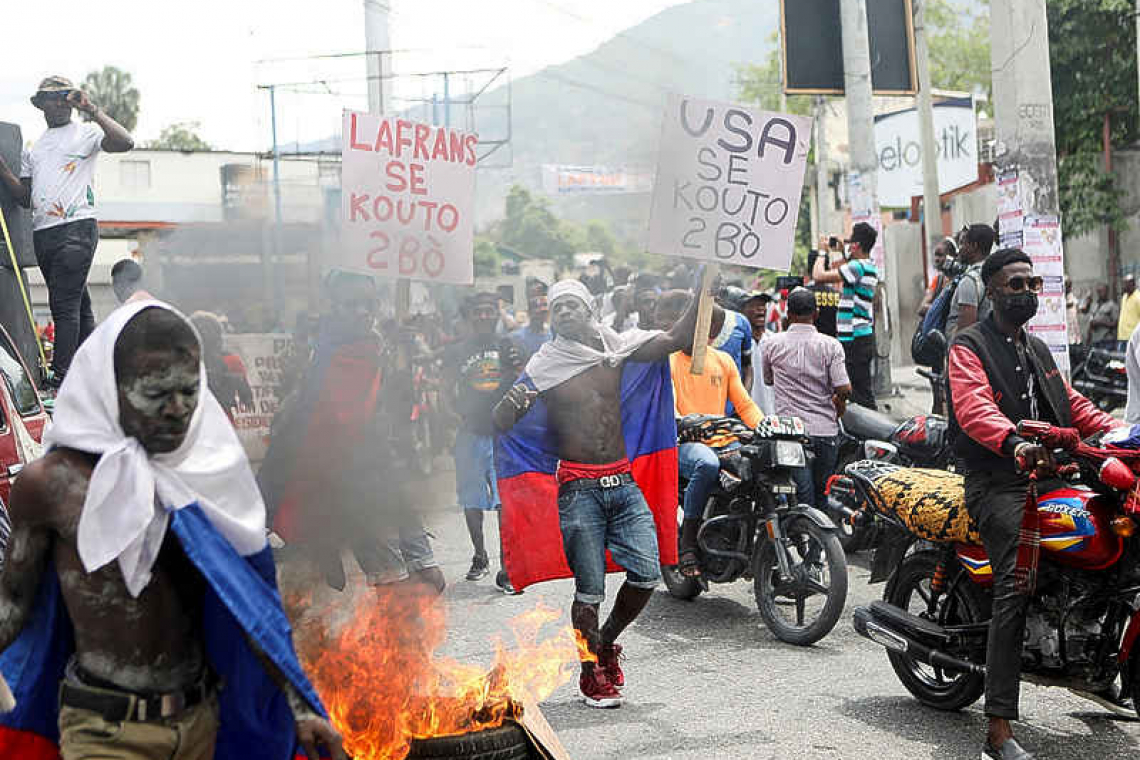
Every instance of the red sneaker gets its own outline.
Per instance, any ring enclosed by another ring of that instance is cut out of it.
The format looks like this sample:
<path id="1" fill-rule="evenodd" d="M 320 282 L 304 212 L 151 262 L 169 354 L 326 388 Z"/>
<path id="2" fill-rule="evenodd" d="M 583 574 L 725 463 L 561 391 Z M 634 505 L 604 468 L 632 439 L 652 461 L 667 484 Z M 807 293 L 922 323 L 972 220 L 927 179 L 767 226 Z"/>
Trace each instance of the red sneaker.
<path id="1" fill-rule="evenodd" d="M 608 680 L 618 689 L 623 688 L 625 684 L 624 674 L 620 665 L 620 660 L 624 659 L 621 645 L 615 644 L 601 645 L 598 655 L 598 667 L 604 671 Z"/>
<path id="2" fill-rule="evenodd" d="M 580 691 L 585 702 L 588 706 L 596 708 L 615 708 L 621 706 L 623 699 L 619 691 L 608 679 L 603 668 L 596 666 L 583 671 L 580 677 Z"/>

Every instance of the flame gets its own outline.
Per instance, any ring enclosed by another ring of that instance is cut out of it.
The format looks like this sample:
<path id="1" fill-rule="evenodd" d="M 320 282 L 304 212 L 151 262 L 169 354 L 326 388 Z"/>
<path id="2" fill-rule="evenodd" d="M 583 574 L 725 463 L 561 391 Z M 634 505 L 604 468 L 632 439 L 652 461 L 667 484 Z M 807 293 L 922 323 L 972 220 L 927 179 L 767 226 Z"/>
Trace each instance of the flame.
<path id="1" fill-rule="evenodd" d="M 320 611 L 308 606 L 309 598 L 289 600 L 294 609 L 309 607 L 296 630 L 298 652 L 326 706 L 333 724 L 342 735 L 346 752 L 356 760 L 404 760 L 413 739 L 483 730 L 520 716 L 523 704 L 541 702 L 576 674 L 580 657 L 594 659 L 581 636 L 565 623 L 553 635 L 539 640 L 541 629 L 559 620 L 561 613 L 542 604 L 510 621 L 515 646 L 509 648 L 498 638 L 493 641 L 495 652 L 490 668 L 435 655 L 446 639 L 446 610 L 437 596 L 414 584 L 394 584 L 373 589 L 358 585 L 347 605 L 343 601 Z"/>

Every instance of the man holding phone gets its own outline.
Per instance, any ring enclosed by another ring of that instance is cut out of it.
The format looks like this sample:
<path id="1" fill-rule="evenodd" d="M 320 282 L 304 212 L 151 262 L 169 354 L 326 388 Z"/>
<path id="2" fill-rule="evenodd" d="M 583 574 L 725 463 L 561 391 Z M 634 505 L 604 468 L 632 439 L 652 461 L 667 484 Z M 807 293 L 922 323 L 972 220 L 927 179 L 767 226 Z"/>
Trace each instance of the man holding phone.
<path id="1" fill-rule="evenodd" d="M 98 240 L 94 187 L 95 159 L 100 150 L 114 153 L 130 151 L 135 145 L 130 134 L 63 76 L 45 77 L 30 102 L 43 112 L 48 129 L 22 156 L 19 177 L 0 159 L 0 183 L 19 204 L 32 209 L 34 253 L 48 288 L 50 308 L 57 332 L 48 391 L 54 391 L 62 382 L 77 348 L 93 330 L 95 321 L 87 288 L 87 278 Z M 73 108 L 89 116 L 86 123 L 72 121 Z"/>
<path id="2" fill-rule="evenodd" d="M 816 283 L 834 283 L 842 286 L 837 315 L 838 338 L 846 354 L 846 367 L 852 388 L 851 400 L 870 409 L 876 409 L 871 367 L 874 356 L 873 303 L 878 281 L 878 271 L 869 257 L 879 235 L 871 225 L 861 222 L 854 225 L 848 244 L 848 252 L 845 261 L 841 259 L 842 251 L 841 241 L 834 237 L 830 238 L 827 253 L 815 260 L 812 276 Z"/>

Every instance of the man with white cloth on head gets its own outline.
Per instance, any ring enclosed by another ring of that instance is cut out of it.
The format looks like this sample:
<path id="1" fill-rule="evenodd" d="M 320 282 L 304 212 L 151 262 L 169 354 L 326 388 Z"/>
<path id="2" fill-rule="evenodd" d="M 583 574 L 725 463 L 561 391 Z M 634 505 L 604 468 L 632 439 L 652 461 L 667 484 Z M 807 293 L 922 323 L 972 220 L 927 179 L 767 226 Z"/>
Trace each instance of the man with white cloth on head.
<path id="1" fill-rule="evenodd" d="M 641 490 L 633 479 L 623 431 L 622 404 L 623 363 L 631 362 L 661 362 L 693 337 L 696 317 L 695 305 L 667 332 L 633 329 L 620 334 L 597 321 L 590 292 L 579 281 L 560 281 L 550 290 L 552 340 L 542 345 L 525 367 L 533 388 L 523 382 L 513 386 L 493 411 L 497 430 L 508 432 L 542 396 L 559 461 L 557 471 L 560 531 L 566 559 L 575 579 L 576 590 L 571 621 L 597 657 L 597 663 L 583 662 L 579 688 L 588 705 L 595 707 L 620 706 L 624 676 L 619 665 L 620 646 L 615 643 L 620 633 L 640 614 L 661 577 L 655 520 Z M 606 550 L 626 572 L 626 578 L 607 621 L 599 631 L 599 607 L 605 596 Z"/>
<path id="2" fill-rule="evenodd" d="M 115 311 L 80 348 L 58 395 L 54 420 L 45 437 L 50 452 L 27 467 L 13 486 L 10 505 L 13 529 L 9 558 L 0 576 L 0 670 L 14 691 L 15 709 L 0 717 L 0 757 L 30 744 L 29 735 L 58 746 L 62 758 L 214 760 L 254 757 L 292 760 L 299 746 L 313 759 L 321 746 L 343 759 L 340 740 L 298 663 L 277 591 L 265 531 L 265 510 L 242 447 L 223 411 L 206 387 L 199 338 L 186 318 L 165 304 L 151 300 L 128 304 Z"/>

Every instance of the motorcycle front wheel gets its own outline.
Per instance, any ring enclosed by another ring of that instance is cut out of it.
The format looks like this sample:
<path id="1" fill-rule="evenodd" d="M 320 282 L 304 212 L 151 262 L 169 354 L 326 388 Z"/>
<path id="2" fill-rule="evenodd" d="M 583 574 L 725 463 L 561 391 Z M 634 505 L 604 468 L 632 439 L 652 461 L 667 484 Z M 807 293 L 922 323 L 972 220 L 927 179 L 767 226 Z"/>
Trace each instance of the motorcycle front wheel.
<path id="1" fill-rule="evenodd" d="M 761 618 L 777 638 L 791 644 L 805 646 L 813 644 L 827 635 L 838 621 L 846 600 L 848 579 L 845 553 L 835 532 L 821 527 L 805 515 L 794 515 L 782 525 L 791 577 L 786 580 L 781 578 L 776 546 L 765 535 L 755 556 L 754 579 L 754 594 Z"/>
<path id="2" fill-rule="evenodd" d="M 890 604 L 914 615 L 926 618 L 942 626 L 981 622 L 985 617 L 987 605 L 981 590 L 966 578 L 950 579 L 947 591 L 940 596 L 933 617 L 928 612 L 932 581 L 943 555 L 941 549 L 914 552 L 903 560 L 884 593 L 884 599 Z M 901 653 L 887 650 L 891 665 L 903 686 L 923 704 L 943 711 L 956 711 L 976 702 L 984 692 L 984 676 L 946 671 L 918 661 Z"/>

